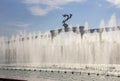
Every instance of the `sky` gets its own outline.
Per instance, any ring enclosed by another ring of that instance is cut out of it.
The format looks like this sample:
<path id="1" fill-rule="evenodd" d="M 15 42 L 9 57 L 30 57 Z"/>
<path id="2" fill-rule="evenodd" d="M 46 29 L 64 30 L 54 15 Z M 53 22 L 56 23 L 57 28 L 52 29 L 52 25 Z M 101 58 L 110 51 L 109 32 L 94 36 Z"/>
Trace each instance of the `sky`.
<path id="1" fill-rule="evenodd" d="M 0 36 L 9 36 L 14 35 L 20 32 L 20 31 L 33 32 L 40 32 L 38 31 L 45 32 L 54 29 L 62 28 L 62 20 L 64 20 L 62 14 L 71 14 L 73 15 L 71 19 L 67 22 L 69 25 L 70 26 L 76 26 L 81 25 L 83 26 L 87 21 L 89 24 L 89 28 L 95 28 L 99 27 L 100 22 L 103 18 L 105 21 L 106 26 L 108 26 L 108 22 L 112 14 L 115 14 L 116 16 L 118 25 L 120 25 L 120 0 L 0 0 Z"/>

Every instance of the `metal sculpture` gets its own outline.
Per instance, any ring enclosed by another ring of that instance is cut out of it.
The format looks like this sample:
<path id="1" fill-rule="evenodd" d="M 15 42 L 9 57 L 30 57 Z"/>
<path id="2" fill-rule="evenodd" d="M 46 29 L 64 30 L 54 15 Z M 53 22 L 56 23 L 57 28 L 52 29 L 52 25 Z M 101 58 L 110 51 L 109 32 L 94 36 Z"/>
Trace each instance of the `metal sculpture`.
<path id="1" fill-rule="evenodd" d="M 72 14 L 68 14 L 70 15 L 66 14 L 61 15 L 66 18 L 62 21 L 64 27 L 67 28 L 68 28 L 68 24 L 65 22 L 68 21 L 72 16 Z"/>

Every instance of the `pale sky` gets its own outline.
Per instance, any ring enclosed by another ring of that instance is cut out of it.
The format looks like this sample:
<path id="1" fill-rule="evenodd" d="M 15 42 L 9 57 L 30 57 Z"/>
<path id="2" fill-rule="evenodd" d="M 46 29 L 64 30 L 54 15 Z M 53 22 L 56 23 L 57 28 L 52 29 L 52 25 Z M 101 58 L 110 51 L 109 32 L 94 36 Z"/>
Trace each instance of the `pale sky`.
<path id="1" fill-rule="evenodd" d="M 64 18 L 63 19 L 62 14 L 73 14 L 72 18 L 68 21 L 68 22 L 70 26 L 83 25 L 86 21 L 89 23 L 89 27 L 91 28 L 95 28 L 99 27 L 99 24 L 102 19 L 104 19 L 106 23 L 106 26 L 108 26 L 108 22 L 112 14 L 115 14 L 116 16 L 118 25 L 120 25 L 120 0 L 0 0 L 0 35 L 7 36 L 14 35 L 20 31 L 26 30 L 24 31 L 29 32 L 39 32 L 39 31 L 43 32 L 47 31 L 51 29 L 55 29 L 60 28 L 62 27 L 62 23 L 61 23 Z"/>

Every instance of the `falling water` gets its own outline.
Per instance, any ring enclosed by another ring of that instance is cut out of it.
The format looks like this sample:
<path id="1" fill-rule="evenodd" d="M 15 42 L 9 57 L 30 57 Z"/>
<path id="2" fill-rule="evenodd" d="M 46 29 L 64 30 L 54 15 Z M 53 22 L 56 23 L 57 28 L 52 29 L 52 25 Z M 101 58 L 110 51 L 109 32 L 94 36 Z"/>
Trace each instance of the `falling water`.
<path id="1" fill-rule="evenodd" d="M 102 20 L 100 25 L 100 29 L 99 30 L 95 29 L 90 31 L 87 21 L 85 27 L 85 31 L 89 31 L 90 32 L 86 32 L 82 35 L 79 31 L 81 31 L 78 26 L 76 29 L 76 32 L 73 32 L 71 27 L 70 32 L 64 32 L 64 30 L 63 28 L 60 34 L 57 30 L 55 31 L 56 35 L 53 39 L 50 32 L 42 33 L 32 33 L 26 34 L 24 33 L 20 35 L 20 34 L 13 36 L 9 39 L 4 37 L 0 37 L 0 64 L 2 65 L 6 65 L 25 66 L 36 66 L 51 65 L 49 66 L 55 65 L 59 66 L 63 65 L 69 67 L 74 67 L 70 65 L 76 65 L 76 67 L 77 67 L 82 64 L 108 64 L 106 65 L 113 64 L 120 64 L 120 31 L 118 30 L 114 31 L 114 29 L 115 28 L 110 28 L 113 29 L 112 31 L 109 31 L 109 28 L 105 28 L 105 24 L 104 20 Z M 115 15 L 112 15 L 112 16 L 109 22 L 109 27 L 113 27 L 117 27 L 116 22 Z M 103 27 L 105 31 L 101 31 Z"/>

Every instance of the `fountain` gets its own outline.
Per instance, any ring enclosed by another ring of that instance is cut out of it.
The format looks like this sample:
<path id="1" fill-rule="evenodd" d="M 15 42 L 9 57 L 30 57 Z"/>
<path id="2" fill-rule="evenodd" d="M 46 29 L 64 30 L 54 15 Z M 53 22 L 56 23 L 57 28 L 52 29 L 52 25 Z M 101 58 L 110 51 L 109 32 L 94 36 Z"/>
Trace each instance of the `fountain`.
<path id="1" fill-rule="evenodd" d="M 45 34 L 38 34 L 32 33 L 34 34 L 29 33 L 28 35 L 24 35 L 24 33 L 21 37 L 20 35 L 13 36 L 8 40 L 7 38 L 3 37 L 0 38 L 1 54 L 1 64 L 16 64 L 20 65 L 23 64 L 27 65 L 31 64 L 31 65 L 35 64 L 39 65 L 43 63 L 43 64 L 47 63 L 51 64 L 51 63 L 56 65 L 57 64 L 67 63 L 70 64 L 74 63 L 81 64 L 99 64 L 99 62 L 101 62 L 100 64 L 117 64 L 117 61 L 114 60 L 111 62 L 110 63 L 111 59 L 115 59 L 116 58 L 110 55 L 117 55 L 115 56 L 119 55 L 119 30 L 113 31 L 115 30 L 114 26 L 115 27 L 119 29 L 119 27 L 117 27 L 116 22 L 115 15 L 112 15 L 111 19 L 109 22 L 109 28 L 105 28 L 105 24 L 103 19 L 101 22 L 100 27 L 99 29 L 89 29 L 88 27 L 88 23 L 86 23 L 85 28 L 83 26 L 77 27 L 69 28 L 67 24 L 64 23 L 65 29 L 61 29 L 61 31 L 55 30 L 53 32 L 54 37 L 52 40 L 52 36 L 50 32 L 46 32 Z M 104 59 L 106 59 L 102 61 L 96 58 L 100 57 Z M 106 50 L 107 47 L 110 47 L 109 50 Z M 89 31 L 90 32 L 85 32 L 85 31 Z M 98 47 L 95 46 L 98 45 Z M 112 46 L 112 47 L 110 46 L 111 44 Z M 104 30 L 106 31 L 101 31 Z M 80 33 L 75 33 L 78 32 Z M 103 57 L 102 55 L 103 53 Z"/>
<path id="2" fill-rule="evenodd" d="M 119 26 L 117 27 L 116 23 L 115 14 L 113 14 L 109 22 L 109 28 L 105 28 L 105 24 L 104 20 L 101 21 L 100 28 L 98 29 L 89 29 L 88 26 L 88 22 L 86 22 L 85 27 L 84 29 L 84 26 L 69 28 L 67 24 L 65 22 L 66 20 L 63 21 L 63 26 L 66 28 L 62 29 L 58 29 L 61 31 L 55 30 L 52 32 L 47 32 L 43 34 L 39 33 L 38 34 L 32 33 L 30 33 L 27 35 L 23 33 L 23 35 L 19 35 L 13 36 L 9 39 L 8 39 L 4 37 L 0 37 L 0 48 L 1 46 L 0 55 L 1 59 L 0 60 L 0 64 L 7 65 L 24 66 L 31 65 L 35 66 L 46 65 L 62 65 L 66 66 L 74 64 L 80 65 L 81 64 L 119 64 L 119 54 L 120 44 L 119 39 L 120 41 L 119 33 L 120 35 L 119 29 L 120 27 Z M 68 17 L 67 21 L 73 15 L 69 15 L 71 16 L 65 14 L 64 17 L 68 16 Z M 119 30 L 115 30 L 115 28 L 119 28 L 117 29 Z"/>
<path id="3" fill-rule="evenodd" d="M 24 34 L 19 34 L 8 39 L 7 37 L 0 37 L 0 68 L 4 67 L 12 67 L 16 69 L 32 68 L 33 70 L 35 67 L 50 68 L 75 68 L 80 70 L 80 68 L 88 70 L 104 70 L 109 70 L 112 68 L 119 70 L 120 64 L 120 26 L 118 26 L 117 27 L 115 14 L 113 15 L 112 16 L 109 22 L 109 27 L 105 27 L 105 23 L 104 20 L 101 21 L 100 28 L 92 29 L 88 28 L 89 26 L 87 21 L 84 28 L 84 26 L 80 26 L 71 28 L 65 23 L 68 19 L 72 17 L 72 15 L 69 15 L 65 14 L 64 17 L 67 17 L 67 20 L 64 20 L 63 23 L 64 28 L 56 30 L 52 30 L 44 33 L 31 33 L 27 34 L 23 33 Z"/>

